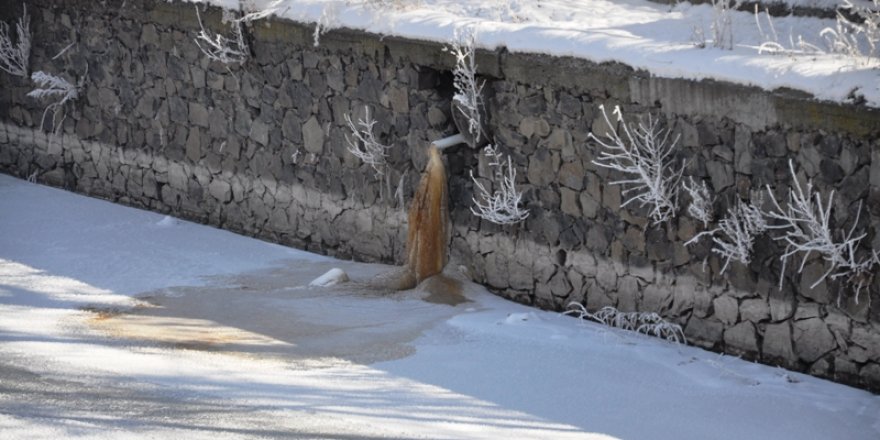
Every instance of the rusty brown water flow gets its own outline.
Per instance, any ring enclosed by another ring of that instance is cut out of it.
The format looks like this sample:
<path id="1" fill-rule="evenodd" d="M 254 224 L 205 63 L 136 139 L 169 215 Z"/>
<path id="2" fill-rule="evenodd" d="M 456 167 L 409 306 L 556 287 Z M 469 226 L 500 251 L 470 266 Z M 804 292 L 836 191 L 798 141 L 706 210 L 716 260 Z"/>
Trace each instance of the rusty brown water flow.
<path id="1" fill-rule="evenodd" d="M 374 288 L 384 288 L 396 290 L 404 290 L 418 287 L 428 293 L 426 301 L 454 306 L 467 301 L 463 296 L 460 282 L 441 273 L 447 264 L 448 222 L 449 217 L 446 169 L 438 149 L 430 145 L 428 163 L 420 181 L 408 213 L 408 227 L 405 265 L 401 268 L 378 276 L 367 284 Z"/>
<path id="2" fill-rule="evenodd" d="M 407 255 L 407 268 L 413 272 L 416 284 L 430 277 L 441 273 L 447 262 L 448 214 L 447 179 L 445 168 L 438 149 L 432 146 L 429 150 L 429 160 L 425 171 L 421 179 L 410 208 L 408 216 Z"/>

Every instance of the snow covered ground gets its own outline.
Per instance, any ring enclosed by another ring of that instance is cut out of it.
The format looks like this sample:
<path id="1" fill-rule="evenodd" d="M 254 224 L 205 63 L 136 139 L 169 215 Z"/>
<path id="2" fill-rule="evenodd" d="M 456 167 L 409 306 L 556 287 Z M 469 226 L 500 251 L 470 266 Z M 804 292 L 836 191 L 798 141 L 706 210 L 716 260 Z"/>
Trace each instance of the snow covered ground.
<path id="1" fill-rule="evenodd" d="M 730 11 L 732 50 L 714 47 L 713 24 L 717 16 L 709 4 L 694 6 L 685 2 L 670 6 L 639 0 L 223 0 L 185 0 L 199 3 L 208 2 L 229 8 L 269 12 L 296 21 L 321 25 L 322 29 L 345 27 L 392 35 L 443 42 L 451 42 L 457 29 L 471 28 L 477 31 L 477 45 L 490 49 L 504 45 L 512 52 L 543 53 L 584 58 L 597 62 L 618 61 L 660 77 L 697 79 L 708 78 L 755 86 L 770 90 L 785 87 L 809 92 L 820 99 L 842 102 L 863 97 L 869 106 L 880 107 L 880 63 L 877 58 L 855 57 L 830 53 L 828 41 L 820 35 L 824 28 L 836 28 L 835 20 L 804 17 L 781 17 L 772 19 L 772 25 L 762 13 L 758 25 L 754 13 Z M 788 54 L 759 53 L 759 45 L 770 41 L 779 42 Z M 797 54 L 801 40 L 814 46 L 825 53 Z M 794 4 L 827 6 L 831 0 L 789 0 Z M 695 47 L 695 42 L 705 44 L 704 48 Z M 869 52 L 863 40 L 863 53 Z"/>
<path id="2" fill-rule="evenodd" d="M 271 437 L 313 438 L 722 439 L 875 439 L 880 437 L 880 396 L 822 380 L 527 308 L 495 297 L 477 285 L 460 281 L 467 301 L 451 307 L 455 293 L 428 295 L 425 291 L 380 292 L 353 284 L 308 288 L 307 284 L 334 266 L 344 269 L 356 281 L 386 271 L 389 267 L 334 260 L 143 211 L 123 207 L 0 175 L 0 432 L 4 439 L 67 438 L 168 438 L 211 439 Z"/>

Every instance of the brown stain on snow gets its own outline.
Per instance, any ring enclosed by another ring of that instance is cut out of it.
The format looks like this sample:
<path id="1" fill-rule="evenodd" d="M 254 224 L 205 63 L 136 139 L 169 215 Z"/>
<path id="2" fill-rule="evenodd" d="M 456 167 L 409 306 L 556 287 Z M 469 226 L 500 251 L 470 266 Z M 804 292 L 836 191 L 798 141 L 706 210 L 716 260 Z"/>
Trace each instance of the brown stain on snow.
<path id="1" fill-rule="evenodd" d="M 326 270 L 327 262 L 295 262 L 286 267 L 216 278 L 207 286 L 186 286 L 167 288 L 139 295 L 135 308 L 90 308 L 86 321 L 89 326 L 110 337 L 142 344 L 179 349 L 205 351 L 238 357 L 279 359 L 298 367 L 314 368 L 348 362 L 367 364 L 406 357 L 414 352 L 411 342 L 428 329 L 459 312 L 457 308 L 432 306 L 424 301 L 452 305 L 464 302 L 459 281 L 436 276 L 424 281 L 417 289 L 393 291 L 386 287 L 375 288 L 363 283 L 351 283 L 325 288 L 307 287 L 308 282 Z M 333 262 L 345 270 L 368 277 L 383 268 L 345 262 Z"/>
<path id="2" fill-rule="evenodd" d="M 425 280 L 417 288 L 429 294 L 421 299 L 430 303 L 448 305 L 453 307 L 464 303 L 471 302 L 463 295 L 462 282 L 441 273 Z"/>

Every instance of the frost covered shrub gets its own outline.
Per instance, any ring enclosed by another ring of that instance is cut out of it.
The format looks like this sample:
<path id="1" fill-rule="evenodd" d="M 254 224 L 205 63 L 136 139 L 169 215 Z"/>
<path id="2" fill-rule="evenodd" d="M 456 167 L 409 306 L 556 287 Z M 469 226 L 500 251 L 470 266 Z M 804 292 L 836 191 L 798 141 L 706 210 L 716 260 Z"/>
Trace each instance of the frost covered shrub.
<path id="1" fill-rule="evenodd" d="M 760 35 L 762 43 L 757 48 L 759 54 L 764 53 L 775 55 L 803 55 L 824 53 L 821 49 L 805 40 L 801 35 L 795 36 L 791 32 L 788 39 L 787 46 L 785 41 L 780 40 L 771 16 L 768 10 L 765 7 L 765 19 L 769 32 L 765 32 L 761 24 L 759 9 L 756 3 L 754 11 L 755 22 Z"/>
<path id="2" fill-rule="evenodd" d="M 592 163 L 601 167 L 619 171 L 630 177 L 625 179 L 611 182 L 610 184 L 628 186 L 620 193 L 627 199 L 621 204 L 622 208 L 635 202 L 650 209 L 649 215 L 655 224 L 666 222 L 674 216 L 677 206 L 677 192 L 684 165 L 677 168 L 673 165 L 675 149 L 679 138 L 669 139 L 670 130 L 659 128 L 659 123 L 649 115 L 647 122 L 641 122 L 635 125 L 625 123 L 620 108 L 616 105 L 612 113 L 616 116 L 615 124 L 609 119 L 604 105 L 600 105 L 600 109 L 610 131 L 602 140 L 592 132 L 587 136 L 603 148 Z M 619 132 L 617 122 L 622 126 L 623 138 Z"/>
<path id="3" fill-rule="evenodd" d="M 838 7 L 835 28 L 824 28 L 820 35 L 825 38 L 831 52 L 844 54 L 853 57 L 877 57 L 877 46 L 880 41 L 880 0 L 843 0 L 842 5 Z M 850 20 L 844 12 L 848 12 L 858 18 L 861 22 Z M 867 51 L 863 50 L 862 41 L 867 45 Z"/>
<path id="4" fill-rule="evenodd" d="M 684 245 L 693 244 L 705 235 L 711 237 L 713 242 L 712 252 L 719 254 L 725 261 L 720 273 L 724 273 L 732 260 L 745 264 L 750 264 L 755 237 L 768 229 L 767 223 L 764 214 L 756 204 L 746 203 L 738 200 L 734 207 L 729 210 L 727 216 L 720 221 L 717 228 L 697 234 Z"/>
<path id="5" fill-rule="evenodd" d="M 229 24 L 232 32 L 230 37 L 220 34 L 215 34 L 205 29 L 199 11 L 198 6 L 196 6 L 197 19 L 200 27 L 200 31 L 194 40 L 196 44 L 205 56 L 212 60 L 225 64 L 243 64 L 250 56 L 249 48 L 244 39 L 242 25 L 244 18 L 238 19 L 233 16 L 231 11 L 224 9 L 222 22 Z"/>
<path id="6" fill-rule="evenodd" d="M 28 66 L 28 61 L 31 45 L 31 34 L 29 28 L 29 17 L 27 13 L 26 5 L 23 5 L 23 13 L 16 24 L 17 42 L 13 44 L 9 26 L 4 22 L 0 22 L 0 68 L 10 74 L 27 78 Z"/>
<path id="7" fill-rule="evenodd" d="M 867 252 L 860 250 L 861 241 L 868 236 L 866 232 L 855 234 L 862 208 L 860 203 L 856 219 L 848 232 L 842 232 L 838 239 L 833 235 L 831 221 L 831 209 L 834 195 L 833 191 L 829 194 L 827 202 L 823 204 L 822 196 L 813 190 L 812 180 L 801 186 L 791 161 L 789 165 L 793 184 L 788 193 L 788 201 L 784 208 L 777 200 L 768 185 L 767 190 L 775 209 L 767 213 L 770 218 L 780 221 L 781 225 L 773 227 L 784 230 L 784 235 L 775 239 L 783 241 L 786 245 L 785 253 L 781 257 L 783 267 L 780 273 L 780 288 L 788 260 L 799 253 L 803 253 L 803 258 L 797 272 L 801 273 L 811 253 L 818 254 L 825 262 L 828 270 L 811 285 L 812 289 L 826 279 L 840 279 L 853 288 L 857 303 L 860 291 L 868 286 L 872 280 L 875 267 L 880 261 L 876 251 Z"/>
<path id="8" fill-rule="evenodd" d="M 50 103 L 44 110 L 41 120 L 41 125 L 45 124 L 45 120 L 50 111 L 52 115 L 50 131 L 54 131 L 56 126 L 55 122 L 57 114 L 67 102 L 78 99 L 79 95 L 79 87 L 72 84 L 63 78 L 40 71 L 32 73 L 31 79 L 39 86 L 27 94 L 27 96 L 38 100 L 45 99 L 55 99 L 55 101 Z M 81 86 L 85 76 L 81 80 L 79 86 Z M 57 127 L 61 127 L 59 123 Z"/>
<path id="9" fill-rule="evenodd" d="M 594 314 L 588 312 L 584 306 L 574 301 L 568 305 L 569 310 L 562 313 L 580 319 L 588 319 L 605 325 L 661 338 L 676 343 L 687 343 L 683 330 L 680 325 L 668 322 L 656 313 L 634 312 L 622 312 L 611 306 L 604 307 Z"/>
<path id="10" fill-rule="evenodd" d="M 470 27 L 462 31 L 456 30 L 455 37 L 450 47 L 442 49 L 454 55 L 456 61 L 456 65 L 453 71 L 454 77 L 454 85 L 456 92 L 453 97 L 453 112 L 458 112 L 464 116 L 467 122 L 468 131 L 475 146 L 481 142 L 483 125 L 481 111 L 483 106 L 482 93 L 485 82 L 477 80 L 476 75 L 477 66 L 475 59 L 475 50 L 476 32 Z"/>
<path id="11" fill-rule="evenodd" d="M 733 33 L 731 13 L 731 0 L 712 0 L 713 12 L 713 19 L 711 27 L 713 38 L 713 47 L 729 50 L 733 50 Z"/>
<path id="12" fill-rule="evenodd" d="M 377 177 L 383 175 L 386 162 L 386 151 L 390 146 L 382 144 L 376 139 L 373 133 L 373 128 L 377 122 L 371 116 L 369 107 L 365 106 L 365 115 L 363 119 L 360 119 L 355 123 L 347 113 L 345 118 L 351 134 L 345 136 L 348 151 L 361 160 L 372 167 Z"/>
<path id="13" fill-rule="evenodd" d="M 683 189 L 689 194 L 691 201 L 688 207 L 688 212 L 691 217 L 702 222 L 705 228 L 712 221 L 714 214 L 712 205 L 714 200 L 707 186 L 705 181 L 695 182 L 692 176 L 688 181 L 683 183 Z"/>
<path id="14" fill-rule="evenodd" d="M 522 193 L 516 189 L 515 183 L 516 177 L 516 171 L 510 156 L 504 157 L 493 145 L 489 145 L 484 148 L 484 155 L 490 160 L 489 167 L 493 169 L 493 179 L 492 183 L 495 189 L 492 193 L 481 183 L 476 179 L 471 171 L 470 176 L 474 183 L 476 195 L 473 199 L 475 206 L 471 208 L 473 214 L 488 221 L 502 225 L 508 225 L 518 223 L 525 220 L 529 216 L 529 211 L 520 207 Z"/>

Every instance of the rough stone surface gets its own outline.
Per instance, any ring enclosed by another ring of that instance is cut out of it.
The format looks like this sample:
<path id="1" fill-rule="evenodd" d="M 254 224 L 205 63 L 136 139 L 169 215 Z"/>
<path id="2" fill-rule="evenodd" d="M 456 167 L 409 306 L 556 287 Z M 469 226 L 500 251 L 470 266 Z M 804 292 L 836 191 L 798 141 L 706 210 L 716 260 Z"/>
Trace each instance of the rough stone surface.
<path id="1" fill-rule="evenodd" d="M 750 322 L 742 322 L 724 331 L 724 343 L 733 351 L 737 351 L 741 353 L 756 353 L 758 350 L 755 325 Z"/>
<path id="2" fill-rule="evenodd" d="M 306 150 L 315 154 L 319 154 L 323 151 L 324 137 L 324 131 L 316 117 L 311 117 L 304 125 L 302 129 L 302 133 Z"/>
<path id="3" fill-rule="evenodd" d="M 742 320 L 754 323 L 762 322 L 770 318 L 770 308 L 768 302 L 762 298 L 758 298 L 754 299 L 747 299 L 743 300 L 740 306 L 740 315 Z"/>
<path id="4" fill-rule="evenodd" d="M 836 347 L 834 336 L 822 320 L 818 318 L 810 318 L 804 320 L 796 321 L 793 326 L 794 328 L 794 346 L 796 354 L 803 360 L 807 362 L 813 362 Z"/>
<path id="5" fill-rule="evenodd" d="M 866 357 L 872 360 L 880 362 L 880 335 L 875 330 L 864 327 L 855 327 L 852 332 L 852 342 L 865 350 Z"/>
<path id="6" fill-rule="evenodd" d="M 722 322 L 728 325 L 731 325 L 737 322 L 738 318 L 738 305 L 736 299 L 729 296 L 722 296 L 713 300 L 713 307 L 715 311 L 715 316 Z"/>
<path id="7" fill-rule="evenodd" d="M 713 347 L 717 341 L 721 341 L 724 327 L 721 322 L 713 320 L 709 320 L 693 317 L 689 321 L 684 331 L 687 338 L 694 343 L 701 346 L 709 348 Z"/>
<path id="8" fill-rule="evenodd" d="M 767 326 L 764 332 L 763 339 L 762 353 L 765 359 L 774 362 L 790 363 L 794 361 L 794 350 L 792 344 L 792 336 L 790 324 L 787 322 L 780 324 L 772 324 Z"/>

